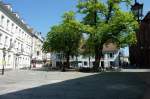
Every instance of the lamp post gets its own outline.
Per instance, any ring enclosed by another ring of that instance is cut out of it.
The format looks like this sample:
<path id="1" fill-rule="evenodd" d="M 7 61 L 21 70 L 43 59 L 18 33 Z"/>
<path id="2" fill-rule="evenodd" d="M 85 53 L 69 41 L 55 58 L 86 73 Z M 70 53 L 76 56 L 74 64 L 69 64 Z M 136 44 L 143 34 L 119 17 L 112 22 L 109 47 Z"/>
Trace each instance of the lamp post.
<path id="1" fill-rule="evenodd" d="M 134 5 L 131 5 L 131 10 L 136 18 L 137 18 L 137 21 L 140 22 L 140 21 L 143 16 L 143 4 L 138 3 L 137 0 L 135 0 L 135 1 Z"/>
<path id="2" fill-rule="evenodd" d="M 131 45 L 129 49 L 130 49 L 130 60 L 132 65 L 138 65 L 139 63 L 139 59 L 136 58 L 140 58 L 142 56 L 138 53 L 140 52 L 144 52 L 142 51 L 141 50 L 141 46 L 140 48 L 141 44 L 141 38 L 140 40 L 141 35 L 140 37 L 141 33 L 140 34 L 139 30 L 134 31 L 136 32 L 137 40 L 138 41 L 136 45 L 134 46 L 135 45 Z M 132 5 L 131 6 L 131 10 L 139 24 L 140 24 L 143 16 L 143 4 L 138 2 L 137 1 L 137 0 L 134 1 L 136 2 Z"/>
<path id="3" fill-rule="evenodd" d="M 4 75 L 6 63 L 6 60 L 5 60 L 7 52 L 9 52 L 13 47 L 13 43 L 10 43 L 10 47 L 9 45 L 8 49 L 6 49 L 6 41 L 4 45 L 4 46 L 2 50 L 3 50 L 3 62 L 2 71 L 2 75 Z"/>
<path id="4" fill-rule="evenodd" d="M 4 75 L 5 67 L 6 63 L 5 59 L 6 53 L 6 48 L 4 46 L 3 51 L 3 64 L 2 71 L 2 75 Z"/>

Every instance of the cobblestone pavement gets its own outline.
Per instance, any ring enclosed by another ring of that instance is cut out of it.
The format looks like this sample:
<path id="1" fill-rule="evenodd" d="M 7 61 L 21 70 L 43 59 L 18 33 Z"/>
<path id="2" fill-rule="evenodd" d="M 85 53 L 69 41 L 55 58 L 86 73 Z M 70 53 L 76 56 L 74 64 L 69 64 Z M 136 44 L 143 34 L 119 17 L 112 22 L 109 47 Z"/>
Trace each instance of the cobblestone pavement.
<path id="1" fill-rule="evenodd" d="M 100 74 L 93 73 L 89 73 L 69 72 L 52 72 L 36 71 L 32 71 L 23 70 L 19 71 L 12 71 L 6 72 L 4 76 L 0 76 L 0 99 L 142 99 L 143 96 L 145 92 L 147 86 L 145 82 L 144 82 L 138 77 L 136 73 L 123 72 L 119 72 L 99 73 Z"/>

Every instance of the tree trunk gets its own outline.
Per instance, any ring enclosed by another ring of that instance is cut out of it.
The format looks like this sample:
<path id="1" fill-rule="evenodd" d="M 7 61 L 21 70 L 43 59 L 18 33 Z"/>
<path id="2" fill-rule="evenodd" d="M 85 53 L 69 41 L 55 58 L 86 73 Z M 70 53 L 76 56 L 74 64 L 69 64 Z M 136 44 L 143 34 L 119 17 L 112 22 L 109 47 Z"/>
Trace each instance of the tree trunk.
<path id="1" fill-rule="evenodd" d="M 103 47 L 100 47 L 103 45 L 99 46 L 95 46 L 95 60 L 93 68 L 94 71 L 97 71 L 99 67 L 100 61 L 102 55 L 102 51 Z"/>
<path id="2" fill-rule="evenodd" d="M 70 68 L 70 52 L 68 52 L 66 56 L 66 68 Z"/>
<path id="3" fill-rule="evenodd" d="M 89 66 L 90 68 L 91 57 L 89 55 Z"/>

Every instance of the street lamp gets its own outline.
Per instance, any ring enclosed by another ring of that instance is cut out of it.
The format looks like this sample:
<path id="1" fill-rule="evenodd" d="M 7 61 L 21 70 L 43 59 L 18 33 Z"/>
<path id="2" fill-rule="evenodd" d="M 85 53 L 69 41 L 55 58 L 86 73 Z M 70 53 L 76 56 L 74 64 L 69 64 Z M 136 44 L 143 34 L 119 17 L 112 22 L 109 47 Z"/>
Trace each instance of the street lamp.
<path id="1" fill-rule="evenodd" d="M 137 21 L 140 22 L 141 17 L 142 19 L 143 13 L 143 4 L 138 3 L 137 0 L 135 0 L 135 4 L 131 6 L 131 10 L 136 18 L 137 18 Z"/>
<path id="2" fill-rule="evenodd" d="M 5 60 L 7 52 L 8 50 L 8 52 L 13 48 L 13 44 L 11 42 L 10 45 L 8 49 L 6 49 L 5 45 L 6 47 L 5 43 L 4 46 L 2 50 L 3 50 L 3 64 L 2 71 L 2 75 L 4 75 L 5 68 L 6 64 L 6 60 Z"/>
<path id="3" fill-rule="evenodd" d="M 140 56 L 138 55 L 142 56 L 139 54 L 139 51 L 141 52 L 140 53 L 144 51 L 142 51 L 140 50 L 144 50 L 144 48 L 145 47 L 141 46 L 141 38 L 140 40 L 141 36 L 140 38 L 141 33 L 139 31 L 141 23 L 141 20 L 143 16 L 143 4 L 142 4 L 138 2 L 136 1 L 138 0 L 135 0 L 135 1 L 134 5 L 131 5 L 131 10 L 137 20 L 139 24 L 139 28 L 135 30 L 137 39 L 137 44 L 135 45 L 131 45 L 130 48 L 130 60 L 132 65 L 136 65 L 139 64 L 138 58 L 135 58 Z M 140 58 L 139 60 L 141 60 Z"/>
<path id="4" fill-rule="evenodd" d="M 2 71 L 2 75 L 4 75 L 5 67 L 6 64 L 5 60 L 6 52 L 6 48 L 4 46 L 3 51 L 3 64 Z"/>

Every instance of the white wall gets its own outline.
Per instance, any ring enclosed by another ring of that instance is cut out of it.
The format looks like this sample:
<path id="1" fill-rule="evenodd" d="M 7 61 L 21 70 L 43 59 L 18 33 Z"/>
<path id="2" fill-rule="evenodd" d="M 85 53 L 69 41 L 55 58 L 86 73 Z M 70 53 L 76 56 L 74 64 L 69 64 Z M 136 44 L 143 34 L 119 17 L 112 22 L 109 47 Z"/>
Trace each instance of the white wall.
<path id="1" fill-rule="evenodd" d="M 10 15 L 4 10 L 1 7 L 0 9 L 0 67 L 1 69 L 4 62 L 3 61 L 3 50 L 2 50 L 4 47 L 8 50 L 8 47 L 13 44 L 13 47 L 9 51 L 6 51 L 6 64 L 5 68 L 9 68 L 11 69 L 16 67 L 18 68 L 29 67 L 30 65 L 30 60 L 32 44 L 32 40 L 31 33 L 30 33 L 25 29 L 16 21 L 12 18 L 14 18 L 14 16 Z M 16 54 L 20 53 L 21 51 L 22 53 L 22 55 L 17 56 Z M 15 66 L 16 65 L 18 66 Z"/>
<path id="2" fill-rule="evenodd" d="M 114 62 L 115 66 L 118 66 L 119 64 L 118 58 L 119 52 L 118 50 L 117 52 L 115 51 L 113 52 L 107 52 L 103 53 L 104 55 L 104 59 L 103 57 L 100 61 L 100 67 L 102 65 L 101 62 L 104 62 L 104 67 L 107 67 L 105 68 L 110 67 L 110 62 Z M 82 62 L 78 64 L 80 68 L 81 67 L 88 67 L 92 68 L 93 66 L 93 62 L 95 61 L 94 57 L 90 57 L 90 66 L 89 63 L 89 57 L 84 57 L 81 55 L 77 57 L 77 60 L 75 56 L 74 58 L 70 60 L 70 62 L 75 61 L 77 61 Z M 54 66 L 56 66 L 56 62 L 61 60 L 59 58 L 58 60 L 57 54 L 59 53 L 53 53 L 52 56 L 52 66 L 56 67 Z M 114 54 L 112 55 L 114 56 L 110 57 L 110 53 Z M 86 66 L 85 64 L 86 61 Z"/>

